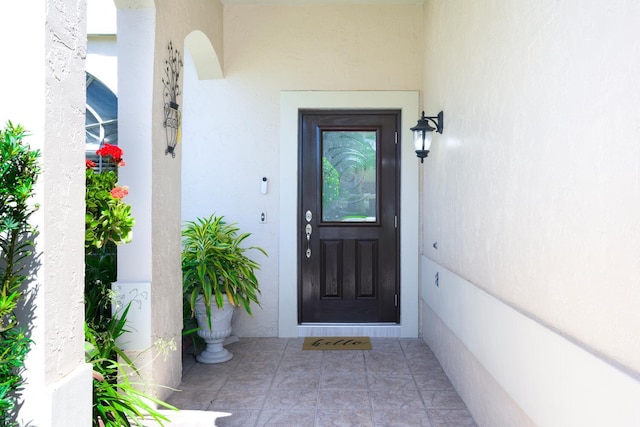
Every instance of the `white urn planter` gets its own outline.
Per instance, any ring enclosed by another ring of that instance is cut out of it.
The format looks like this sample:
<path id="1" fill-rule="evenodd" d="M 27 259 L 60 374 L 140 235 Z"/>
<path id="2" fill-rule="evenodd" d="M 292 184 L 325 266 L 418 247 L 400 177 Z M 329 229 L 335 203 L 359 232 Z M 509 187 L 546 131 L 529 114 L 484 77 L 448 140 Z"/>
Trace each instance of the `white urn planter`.
<path id="1" fill-rule="evenodd" d="M 213 300 L 212 302 L 211 313 L 211 328 L 208 327 L 206 308 L 202 296 L 197 299 L 195 309 L 195 315 L 198 323 L 199 329 L 197 333 L 205 342 L 207 346 L 203 352 L 196 356 L 196 360 L 201 363 L 210 364 L 221 363 L 230 360 L 234 355 L 223 347 L 224 341 L 231 333 L 231 322 L 234 308 L 228 301 L 226 295 L 224 295 L 224 304 L 222 308 L 218 308 Z"/>

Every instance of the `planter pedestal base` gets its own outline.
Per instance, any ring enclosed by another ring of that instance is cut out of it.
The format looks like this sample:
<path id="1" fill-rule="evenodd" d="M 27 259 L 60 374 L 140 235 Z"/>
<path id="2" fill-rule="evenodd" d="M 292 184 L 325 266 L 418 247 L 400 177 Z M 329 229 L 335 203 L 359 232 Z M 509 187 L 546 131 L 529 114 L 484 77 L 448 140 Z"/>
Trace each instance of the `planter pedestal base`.
<path id="1" fill-rule="evenodd" d="M 225 338 L 211 339 L 205 339 L 207 346 L 200 354 L 196 356 L 196 360 L 201 363 L 209 364 L 226 362 L 232 358 L 234 355 L 224 348 L 223 345 Z"/>
<path id="2" fill-rule="evenodd" d="M 234 308 L 228 301 L 225 294 L 224 299 L 224 303 L 222 308 L 212 307 L 211 314 L 211 329 L 208 325 L 206 310 L 204 303 L 201 296 L 196 302 L 195 313 L 200 328 L 197 333 L 205 342 L 207 345 L 204 351 L 196 356 L 196 360 L 201 363 L 209 364 L 220 363 L 230 360 L 233 356 L 230 352 L 223 347 L 225 340 L 231 335 L 231 322 Z"/>

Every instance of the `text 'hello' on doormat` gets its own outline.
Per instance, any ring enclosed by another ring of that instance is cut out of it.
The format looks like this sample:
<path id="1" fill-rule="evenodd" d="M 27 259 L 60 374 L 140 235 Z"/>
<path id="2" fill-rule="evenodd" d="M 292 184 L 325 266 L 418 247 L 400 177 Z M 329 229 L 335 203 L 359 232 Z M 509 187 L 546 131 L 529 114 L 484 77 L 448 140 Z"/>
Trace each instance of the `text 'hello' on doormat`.
<path id="1" fill-rule="evenodd" d="M 303 350 L 371 350 L 372 348 L 371 342 L 369 337 L 306 337 L 303 344 Z"/>

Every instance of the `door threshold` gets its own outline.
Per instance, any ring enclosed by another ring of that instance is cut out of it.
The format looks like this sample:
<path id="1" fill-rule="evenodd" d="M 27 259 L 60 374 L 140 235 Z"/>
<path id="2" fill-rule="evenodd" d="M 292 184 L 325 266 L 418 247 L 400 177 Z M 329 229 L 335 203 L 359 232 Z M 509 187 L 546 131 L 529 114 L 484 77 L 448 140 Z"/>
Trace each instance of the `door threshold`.
<path id="1" fill-rule="evenodd" d="M 318 337 L 341 336 L 361 336 L 376 337 L 397 338 L 401 338 L 401 325 L 394 323 L 303 323 L 297 327 L 298 333 L 298 337 Z"/>

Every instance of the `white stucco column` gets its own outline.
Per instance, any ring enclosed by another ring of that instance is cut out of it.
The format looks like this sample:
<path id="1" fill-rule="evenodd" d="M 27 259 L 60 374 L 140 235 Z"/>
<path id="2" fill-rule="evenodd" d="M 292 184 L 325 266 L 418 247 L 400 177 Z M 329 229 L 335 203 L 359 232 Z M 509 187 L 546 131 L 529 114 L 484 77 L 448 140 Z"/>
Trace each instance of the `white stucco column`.
<path id="1" fill-rule="evenodd" d="M 151 150 L 153 62 L 154 56 L 155 9 L 119 9 L 118 14 L 118 132 L 119 146 L 123 149 L 126 166 L 119 169 L 119 184 L 129 186 L 129 194 L 125 200 L 131 205 L 135 223 L 132 242 L 118 247 L 118 280 L 117 289 L 120 293 L 122 302 L 127 303 L 133 301 L 128 319 L 131 331 L 121 345 L 127 350 L 146 350 L 152 343 L 150 329 L 151 319 L 150 293 L 152 278 L 151 226 L 152 174 Z"/>
<path id="2" fill-rule="evenodd" d="M 4 54 L 14 60 L 4 63 L 0 85 L 3 101 L 0 105 L 0 123 L 3 127 L 7 120 L 24 125 L 30 135 L 25 140 L 31 148 L 40 150 L 42 171 L 38 179 L 34 200 L 40 207 L 29 221 L 38 228 L 34 251 L 35 267 L 29 272 L 30 280 L 25 290 L 28 301 L 20 315 L 20 325 L 33 341 L 26 361 L 25 386 L 21 393 L 21 408 L 16 420 L 20 425 L 55 426 L 86 426 L 91 424 L 91 365 L 84 363 L 83 297 L 84 249 L 84 138 L 86 26 L 85 1 L 48 1 L 38 3 L 13 1 L 0 3 L 0 15 L 4 18 L 0 30 Z"/>
<path id="3" fill-rule="evenodd" d="M 130 186 L 127 201 L 131 206 L 135 222 L 132 243 L 119 246 L 117 288 L 123 303 L 132 302 L 128 317 L 129 332 L 120 342 L 124 349 L 131 351 L 134 361 L 147 385 L 146 391 L 162 399 L 171 392 L 165 387 L 177 387 L 181 380 L 181 356 L 182 304 L 180 260 L 180 152 L 174 157 L 165 155 L 164 103 L 162 78 L 164 73 L 168 42 L 172 40 L 177 50 L 183 51 L 182 38 L 161 34 L 158 29 L 167 27 L 158 21 L 162 11 L 151 2 L 118 1 L 118 52 L 119 144 L 124 150 L 125 167 L 119 170 L 119 184 Z M 172 9 L 164 8 L 166 14 L 172 14 Z"/>

